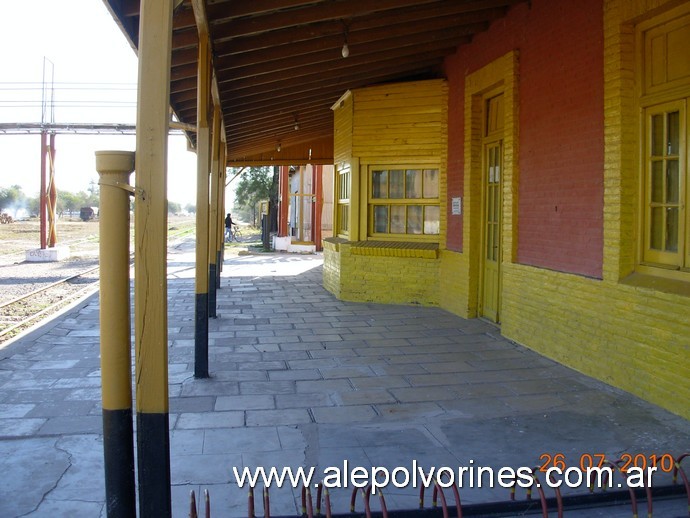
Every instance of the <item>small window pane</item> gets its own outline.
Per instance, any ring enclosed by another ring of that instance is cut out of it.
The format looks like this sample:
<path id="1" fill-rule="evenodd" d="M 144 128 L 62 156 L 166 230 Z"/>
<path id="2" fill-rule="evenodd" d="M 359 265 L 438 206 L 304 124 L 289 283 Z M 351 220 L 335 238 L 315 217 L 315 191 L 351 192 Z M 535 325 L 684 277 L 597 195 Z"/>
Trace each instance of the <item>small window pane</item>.
<path id="1" fill-rule="evenodd" d="M 350 174 L 348 170 L 348 172 L 339 174 L 340 179 L 340 183 L 339 196 L 340 199 L 350 199 Z"/>
<path id="2" fill-rule="evenodd" d="M 347 232 L 349 229 L 349 205 L 340 205 L 339 223 L 340 231 L 343 232 Z"/>
<path id="3" fill-rule="evenodd" d="M 423 171 L 423 198 L 438 198 L 439 194 L 439 177 L 437 169 L 428 169 Z"/>
<path id="4" fill-rule="evenodd" d="M 437 206 L 426 206 L 424 210 L 424 234 L 430 234 L 435 235 L 439 234 L 440 224 L 440 208 Z"/>
<path id="5" fill-rule="evenodd" d="M 498 242 L 498 225 L 493 223 L 492 228 L 492 235 L 493 233 L 492 239 L 493 245 L 491 254 L 493 262 L 494 261 L 498 261 L 498 251 L 499 247 Z"/>
<path id="6" fill-rule="evenodd" d="M 388 206 L 374 206 L 374 231 L 377 233 L 388 233 Z"/>
<path id="7" fill-rule="evenodd" d="M 680 187 L 679 182 L 679 169 L 678 160 L 667 160 L 667 184 L 666 201 L 669 203 L 678 203 L 679 199 L 679 191 Z"/>
<path id="8" fill-rule="evenodd" d="M 391 206 L 390 211 L 391 211 L 391 215 L 390 232 L 396 234 L 404 234 L 406 226 L 405 217 L 405 206 Z"/>
<path id="9" fill-rule="evenodd" d="M 409 206 L 407 212 L 407 234 L 422 234 L 423 212 L 423 206 Z"/>
<path id="10" fill-rule="evenodd" d="M 372 197 L 377 199 L 388 198 L 388 171 L 384 170 L 382 171 L 373 171 L 372 188 Z"/>
<path id="11" fill-rule="evenodd" d="M 390 170 L 390 191 L 389 196 L 393 199 L 400 199 L 404 198 L 404 186 L 405 176 L 403 170 Z"/>
<path id="12" fill-rule="evenodd" d="M 486 208 L 486 216 L 487 222 L 494 222 L 494 210 L 495 198 L 493 194 L 496 189 L 489 187 L 486 198 L 487 207 Z"/>
<path id="13" fill-rule="evenodd" d="M 663 192 L 664 194 L 663 184 L 664 180 L 663 175 L 663 161 L 652 161 L 651 192 L 651 201 L 655 203 L 663 203 Z"/>
<path id="14" fill-rule="evenodd" d="M 413 199 L 422 197 L 422 170 L 406 170 L 406 198 Z"/>
<path id="15" fill-rule="evenodd" d="M 650 248 L 657 250 L 662 250 L 663 236 L 663 207 L 653 207 L 651 210 L 650 241 Z"/>
<path id="16" fill-rule="evenodd" d="M 658 114 L 651 117 L 651 152 L 652 156 L 660 157 L 664 155 L 665 144 L 664 139 L 664 131 L 663 124 L 664 120 L 662 115 Z"/>
<path id="17" fill-rule="evenodd" d="M 678 239 L 679 211 L 676 207 L 667 209 L 667 220 L 666 224 L 667 228 L 667 236 L 665 249 L 669 252 L 678 252 Z"/>
<path id="18" fill-rule="evenodd" d="M 679 149 L 679 136 L 680 132 L 679 121 L 679 112 L 675 111 L 668 114 L 668 132 L 667 155 L 678 155 Z"/>

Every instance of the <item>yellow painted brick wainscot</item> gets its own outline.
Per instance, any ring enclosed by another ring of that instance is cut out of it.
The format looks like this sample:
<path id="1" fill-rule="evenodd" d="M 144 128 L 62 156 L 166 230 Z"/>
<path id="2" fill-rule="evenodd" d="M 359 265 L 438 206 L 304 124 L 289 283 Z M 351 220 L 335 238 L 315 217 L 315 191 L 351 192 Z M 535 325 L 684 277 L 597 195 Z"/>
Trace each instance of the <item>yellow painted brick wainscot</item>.
<path id="1" fill-rule="evenodd" d="M 428 306 L 439 306 L 439 271 L 438 248 L 435 244 L 422 243 L 414 244 L 386 242 L 349 242 L 342 240 L 327 239 L 324 248 L 324 286 L 343 300 L 365 302 L 404 304 L 416 304 Z"/>
<path id="2" fill-rule="evenodd" d="M 690 419 L 690 325 L 688 297 L 621 283 L 617 284 L 520 265 L 512 264 L 504 268 L 504 316 L 502 334 L 564 364 L 623 389 Z"/>

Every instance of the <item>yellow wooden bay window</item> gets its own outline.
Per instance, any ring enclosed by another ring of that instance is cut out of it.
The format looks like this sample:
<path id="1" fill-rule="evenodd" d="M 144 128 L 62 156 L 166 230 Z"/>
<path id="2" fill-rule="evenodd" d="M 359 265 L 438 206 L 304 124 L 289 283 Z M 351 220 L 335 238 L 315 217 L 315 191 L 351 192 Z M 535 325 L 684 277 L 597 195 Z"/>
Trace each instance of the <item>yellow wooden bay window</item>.
<path id="1" fill-rule="evenodd" d="M 372 237 L 383 238 L 389 237 L 438 240 L 440 228 L 439 186 L 439 170 L 420 167 L 392 167 L 370 166 L 369 211 L 369 232 Z"/>

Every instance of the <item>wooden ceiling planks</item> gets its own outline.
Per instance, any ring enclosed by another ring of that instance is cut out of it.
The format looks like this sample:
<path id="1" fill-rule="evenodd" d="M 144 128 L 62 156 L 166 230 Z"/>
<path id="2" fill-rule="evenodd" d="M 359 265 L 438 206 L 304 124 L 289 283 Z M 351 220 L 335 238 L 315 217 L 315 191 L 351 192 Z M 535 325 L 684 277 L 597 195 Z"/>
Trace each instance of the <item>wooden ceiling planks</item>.
<path id="1" fill-rule="evenodd" d="M 276 160 L 278 142 L 286 157 L 308 152 L 312 141 L 324 161 L 324 141 L 332 140 L 333 122 L 330 107 L 346 90 L 384 82 L 441 77 L 443 59 L 506 13 L 511 6 L 523 0 L 193 0 L 203 3 L 212 47 L 213 63 L 227 135 L 229 163 Z M 198 49 L 198 32 L 191 0 L 183 0 L 174 11 L 170 103 L 180 121 L 191 124 L 196 123 L 196 65 Z M 103 0 L 135 49 L 138 33 L 139 0 Z M 344 42 L 349 46 L 349 56 L 343 59 L 341 52 Z"/>

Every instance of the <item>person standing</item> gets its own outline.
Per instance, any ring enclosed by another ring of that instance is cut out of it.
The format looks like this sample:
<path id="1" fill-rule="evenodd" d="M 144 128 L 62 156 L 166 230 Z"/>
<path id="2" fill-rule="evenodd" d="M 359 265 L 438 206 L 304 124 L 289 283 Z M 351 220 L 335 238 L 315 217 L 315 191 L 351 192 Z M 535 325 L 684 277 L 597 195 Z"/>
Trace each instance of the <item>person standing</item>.
<path id="1" fill-rule="evenodd" d="M 233 219 L 232 221 L 231 213 L 227 213 L 225 220 L 225 241 L 227 242 L 231 242 L 232 240 L 232 227 L 234 224 Z"/>

